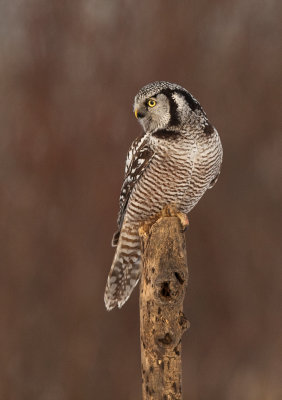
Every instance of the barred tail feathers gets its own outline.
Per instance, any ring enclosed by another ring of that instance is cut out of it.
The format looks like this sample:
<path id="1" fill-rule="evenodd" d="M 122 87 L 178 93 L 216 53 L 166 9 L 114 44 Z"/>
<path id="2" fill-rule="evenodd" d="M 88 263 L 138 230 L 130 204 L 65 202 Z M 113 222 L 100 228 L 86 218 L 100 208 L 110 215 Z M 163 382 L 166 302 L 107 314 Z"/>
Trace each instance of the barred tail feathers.
<path id="1" fill-rule="evenodd" d="M 108 311 L 117 306 L 121 308 L 128 299 L 139 280 L 141 269 L 141 259 L 140 240 L 137 229 L 129 229 L 123 228 L 120 235 L 116 251 L 114 258 L 107 281 L 104 298 L 105 304 Z"/>

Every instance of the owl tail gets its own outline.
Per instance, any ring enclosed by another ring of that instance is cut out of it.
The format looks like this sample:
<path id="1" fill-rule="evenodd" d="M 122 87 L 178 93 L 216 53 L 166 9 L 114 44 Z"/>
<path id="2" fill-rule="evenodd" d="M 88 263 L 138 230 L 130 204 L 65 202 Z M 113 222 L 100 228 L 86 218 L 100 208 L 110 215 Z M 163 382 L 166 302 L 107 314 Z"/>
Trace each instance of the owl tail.
<path id="1" fill-rule="evenodd" d="M 108 277 L 104 297 L 105 305 L 108 311 L 117 306 L 121 308 L 125 302 L 126 302 L 134 288 L 139 281 L 141 269 L 141 259 L 140 240 L 137 229 L 122 228 L 118 241 L 116 252 L 114 258 Z"/>

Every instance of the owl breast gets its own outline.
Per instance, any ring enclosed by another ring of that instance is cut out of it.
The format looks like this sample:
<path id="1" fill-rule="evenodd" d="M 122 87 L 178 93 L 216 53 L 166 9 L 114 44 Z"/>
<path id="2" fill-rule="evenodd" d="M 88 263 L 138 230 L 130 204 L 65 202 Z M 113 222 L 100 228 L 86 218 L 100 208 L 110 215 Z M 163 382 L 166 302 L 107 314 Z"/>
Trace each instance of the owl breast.
<path id="1" fill-rule="evenodd" d="M 200 140 L 192 135 L 182 136 L 171 141 L 150 137 L 151 146 L 155 154 L 154 158 L 132 191 L 128 205 L 125 218 L 126 222 L 140 222 L 147 219 L 158 212 L 167 204 L 175 204 L 180 212 L 188 213 L 196 204 L 202 196 L 208 187 L 220 164 L 217 153 L 218 144 L 215 138 L 210 138 L 209 142 Z"/>

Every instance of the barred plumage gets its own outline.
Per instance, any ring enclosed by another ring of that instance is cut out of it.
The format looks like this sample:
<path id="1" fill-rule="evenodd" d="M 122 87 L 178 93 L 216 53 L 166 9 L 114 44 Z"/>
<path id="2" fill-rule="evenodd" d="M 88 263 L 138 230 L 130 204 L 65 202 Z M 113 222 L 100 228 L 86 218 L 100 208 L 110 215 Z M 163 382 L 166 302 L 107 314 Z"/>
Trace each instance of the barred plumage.
<path id="1" fill-rule="evenodd" d="M 120 203 L 120 210 L 118 218 L 118 230 L 114 235 L 112 244 L 117 246 L 116 252 L 108 278 L 105 293 L 105 303 L 108 311 L 116 306 L 121 307 L 127 300 L 138 281 L 141 273 L 140 242 L 138 231 L 141 222 L 145 221 L 158 212 L 166 205 L 173 204 L 178 208 L 180 212 L 187 213 L 195 206 L 206 190 L 214 185 L 218 177 L 222 160 L 222 148 L 219 136 L 216 130 L 209 122 L 203 109 L 190 93 L 178 85 L 165 82 L 156 82 L 146 86 L 140 90 L 135 99 L 134 105 L 135 113 L 144 129 L 145 134 L 133 142 L 127 156 L 124 182 L 121 190 Z"/>

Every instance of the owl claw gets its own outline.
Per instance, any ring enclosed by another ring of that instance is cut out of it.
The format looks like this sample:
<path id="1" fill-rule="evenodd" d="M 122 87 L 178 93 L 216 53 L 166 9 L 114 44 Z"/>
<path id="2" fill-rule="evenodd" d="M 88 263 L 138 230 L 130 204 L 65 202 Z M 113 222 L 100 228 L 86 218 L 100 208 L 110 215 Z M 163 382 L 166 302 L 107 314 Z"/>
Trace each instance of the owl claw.
<path id="1" fill-rule="evenodd" d="M 171 216 L 177 216 L 180 221 L 183 231 L 186 231 L 189 225 L 188 215 L 179 211 L 178 211 L 177 207 L 173 205 L 169 205 L 165 207 L 164 207 L 160 214 L 162 217 Z"/>
<path id="2" fill-rule="evenodd" d="M 151 217 L 151 219 L 143 223 L 139 228 L 139 236 L 144 239 L 146 239 L 149 235 L 150 230 L 153 224 L 159 220 L 160 218 L 167 217 L 177 217 L 180 221 L 183 232 L 188 228 L 189 224 L 189 222 L 187 214 L 178 211 L 175 205 L 168 205 L 163 208 L 160 213 L 156 214 L 155 216 Z"/>
<path id="3" fill-rule="evenodd" d="M 183 231 L 184 232 L 185 232 L 189 225 L 189 220 L 187 214 L 179 212 L 175 215 L 179 218 Z"/>
<path id="4" fill-rule="evenodd" d="M 152 225 L 152 223 L 148 222 L 146 222 L 142 224 L 139 228 L 138 232 L 140 237 L 144 239 L 145 239 L 149 236 L 149 232 Z"/>

